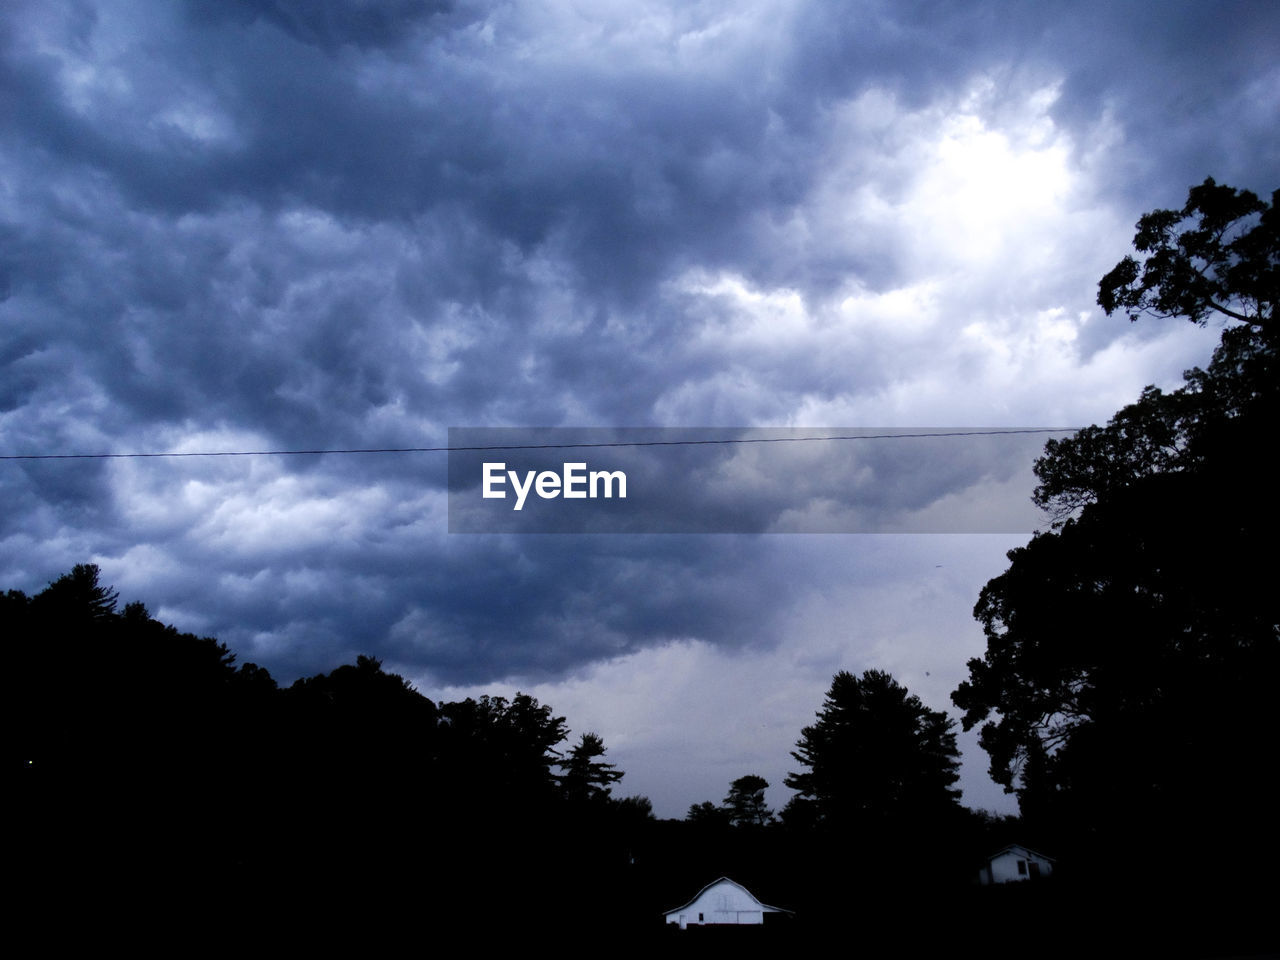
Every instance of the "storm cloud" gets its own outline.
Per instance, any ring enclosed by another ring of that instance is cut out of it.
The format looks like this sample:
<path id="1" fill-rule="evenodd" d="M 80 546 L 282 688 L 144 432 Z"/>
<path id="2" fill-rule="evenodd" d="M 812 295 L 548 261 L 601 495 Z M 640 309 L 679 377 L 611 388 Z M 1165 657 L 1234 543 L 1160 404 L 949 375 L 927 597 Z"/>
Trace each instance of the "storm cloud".
<path id="1" fill-rule="evenodd" d="M 1205 177 L 1266 194 L 1277 185 L 1280 15 L 1271 3 L 631 3 L 329 2 L 18 2 L 0 12 L 0 452 L 6 455 L 446 447 L 449 427 L 778 428 L 1087 425 L 1208 358 L 1217 330 L 1104 317 L 1094 304 L 1097 279 L 1126 253 L 1139 214 L 1177 205 Z M 726 710 L 778 727 L 768 747 L 735 740 L 725 778 L 779 765 L 836 669 L 888 668 L 938 709 L 983 641 L 968 609 L 1018 537 L 449 535 L 445 454 L 394 454 L 0 462 L 0 587 L 36 591 L 78 562 L 98 562 L 107 581 L 181 629 L 215 635 L 286 681 L 372 653 L 431 694 L 533 686 L 577 727 L 592 724 L 667 816 L 693 801 L 666 731 L 645 738 L 635 702 L 665 684 L 662 710 L 723 741 Z M 998 498 L 1026 503 L 1031 463 L 996 468 L 971 444 L 894 471 L 888 450 L 861 503 L 944 513 L 986 473 Z M 754 495 L 821 530 L 830 486 L 751 487 L 751 456 L 740 454 L 732 483 L 677 512 Z M 980 773 L 965 773 L 970 796 L 987 797 Z M 736 677 L 743 695 L 719 691 L 717 676 Z M 846 452 L 826 466 L 860 475 Z M 964 576 L 923 592 L 960 566 Z"/>

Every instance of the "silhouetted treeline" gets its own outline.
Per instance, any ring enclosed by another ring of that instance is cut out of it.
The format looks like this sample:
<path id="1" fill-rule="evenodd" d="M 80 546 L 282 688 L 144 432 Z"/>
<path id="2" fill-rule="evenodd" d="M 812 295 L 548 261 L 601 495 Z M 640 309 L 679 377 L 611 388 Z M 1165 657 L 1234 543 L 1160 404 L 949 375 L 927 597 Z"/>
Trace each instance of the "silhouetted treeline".
<path id="1" fill-rule="evenodd" d="M 238 662 L 223 644 L 160 624 L 137 602 L 117 611 L 117 597 L 86 564 L 33 597 L 10 591 L 0 612 L 7 627 L 20 764 L 19 861 L 33 900 L 47 906 L 134 903 L 215 923 L 230 908 L 245 922 L 310 940 L 345 936 L 363 940 L 386 928 L 453 926 L 492 934 L 566 927 L 575 931 L 608 930 L 663 941 L 671 936 L 660 917 L 720 875 L 729 875 L 769 902 L 798 912 L 787 936 L 821 933 L 852 897 L 888 912 L 906 903 L 941 905 L 969 884 L 984 854 L 1017 838 L 1008 821 L 966 811 L 939 782 L 945 816 L 898 817 L 892 830 L 863 831 L 857 823 L 776 823 L 763 803 L 764 780 L 751 774 L 734 781 L 726 798 L 738 816 L 702 824 L 654 821 L 647 799 L 613 797 L 619 776 L 595 733 L 570 743 L 566 720 L 525 694 L 436 704 L 369 657 L 281 689 L 265 669 Z"/>
<path id="2" fill-rule="evenodd" d="M 193 907 L 222 901 L 229 890 L 242 905 L 259 904 L 274 926 L 313 930 L 317 922 L 344 928 L 363 909 L 412 915 L 430 903 L 432 914 L 459 923 L 527 923 L 569 902 L 586 911 L 626 874 L 637 832 L 653 817 L 647 800 L 610 795 L 621 774 L 603 760 L 604 743 L 592 733 L 566 750 L 567 722 L 527 694 L 436 704 L 370 657 L 280 689 L 268 672 L 252 664 L 238 665 L 224 644 L 161 625 L 138 603 L 116 611 L 117 594 L 98 583 L 98 568 L 84 564 L 31 598 L 13 590 L 0 599 L 8 640 L 18 805 L 13 815 L 20 872 L 29 876 L 33 903 L 109 901 L 118 896 Z"/>
<path id="3" fill-rule="evenodd" d="M 589 732 L 569 747 L 567 721 L 528 695 L 435 704 L 369 657 L 281 689 L 265 669 L 237 662 L 224 645 L 159 624 L 136 602 L 117 612 L 115 593 L 99 584 L 97 568 L 82 565 L 33 598 L 11 590 L 0 602 L 8 642 L 17 802 L 10 813 L 14 873 L 24 879 L 20 905 L 41 911 L 46 929 L 67 913 L 111 916 L 134 938 L 160 914 L 208 937 L 271 936 L 277 944 L 390 944 L 415 931 L 463 930 L 469 938 L 543 939 L 558 930 L 577 944 L 605 934 L 674 951 L 700 948 L 707 930 L 677 939 L 661 918 L 719 876 L 729 876 L 792 917 L 775 915 L 756 943 L 820 944 L 847 935 L 852 915 L 875 918 L 859 927 L 857 946 L 866 955 L 935 953 L 985 943 L 997 929 L 1023 943 L 1055 930 L 1043 953 L 1066 955 L 1093 943 L 1104 922 L 1146 928 L 1172 902 L 1138 881 L 1118 900 L 1110 862 L 1062 864 L 1062 877 L 1014 891 L 975 886 L 984 857 L 1014 841 L 1057 854 L 1028 823 L 964 809 L 951 789 L 956 756 L 944 722 L 885 675 L 838 675 L 816 725 L 801 732 L 797 764 L 816 775 L 801 783 L 809 792 L 778 821 L 763 803 L 764 778 L 749 774 L 730 783 L 723 815 L 655 822 L 647 799 L 611 795 L 621 774 L 606 759 L 602 740 Z M 1179 893 L 1178 910 L 1215 905 L 1209 879 Z M 898 778 L 900 790 L 868 792 L 865 779 Z M 825 772 L 857 756 L 860 771 Z M 1169 937 L 1149 932 L 1147 945 L 1171 946 Z M 873 744 L 894 744 L 883 757 Z"/>

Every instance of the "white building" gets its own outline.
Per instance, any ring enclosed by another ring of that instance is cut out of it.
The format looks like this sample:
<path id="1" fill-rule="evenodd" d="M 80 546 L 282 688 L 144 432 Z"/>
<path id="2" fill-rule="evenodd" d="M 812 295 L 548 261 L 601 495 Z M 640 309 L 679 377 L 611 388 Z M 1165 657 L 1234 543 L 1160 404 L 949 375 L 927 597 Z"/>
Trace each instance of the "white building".
<path id="1" fill-rule="evenodd" d="M 1019 845 L 1010 845 L 987 858 L 987 862 L 979 872 L 979 881 L 983 885 L 1025 881 L 1047 877 L 1053 873 L 1053 860 Z"/>
<path id="2" fill-rule="evenodd" d="M 764 904 L 758 900 L 743 886 L 724 876 L 706 886 L 687 904 L 665 912 L 666 922 L 678 924 L 681 930 L 690 925 L 733 924 L 763 924 L 765 913 L 790 913 L 790 911 Z"/>

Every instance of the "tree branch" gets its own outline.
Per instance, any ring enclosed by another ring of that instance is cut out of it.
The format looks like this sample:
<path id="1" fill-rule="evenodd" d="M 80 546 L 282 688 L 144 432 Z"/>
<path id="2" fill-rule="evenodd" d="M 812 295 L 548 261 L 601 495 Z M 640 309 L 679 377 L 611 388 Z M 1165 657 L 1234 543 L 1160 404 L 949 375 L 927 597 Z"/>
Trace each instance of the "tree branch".
<path id="1" fill-rule="evenodd" d="M 1241 314 L 1211 300 L 1207 300 L 1208 305 L 1215 310 L 1229 317 L 1248 323 L 1253 323 L 1258 322 L 1256 318 Z"/>

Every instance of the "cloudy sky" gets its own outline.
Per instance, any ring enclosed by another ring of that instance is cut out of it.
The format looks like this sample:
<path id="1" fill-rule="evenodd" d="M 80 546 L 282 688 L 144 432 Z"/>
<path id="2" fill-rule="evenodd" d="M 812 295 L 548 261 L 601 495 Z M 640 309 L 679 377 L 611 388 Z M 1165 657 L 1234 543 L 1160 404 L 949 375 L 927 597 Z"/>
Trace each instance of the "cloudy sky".
<path id="1" fill-rule="evenodd" d="M 1176 385 L 1184 368 L 1206 362 L 1219 330 L 1105 317 L 1094 303 L 1098 278 L 1128 251 L 1136 218 L 1154 207 L 1178 207 L 1205 176 L 1269 195 L 1280 167 L 1280 8 L 1269 2 L 768 2 L 357 0 L 11 1 L 0 12 L 0 447 L 3 455 L 445 447 L 450 427 L 784 428 L 814 431 L 1083 425 L 1103 421 L 1147 384 Z M 599 731 L 626 777 L 620 792 L 650 795 L 660 816 L 679 816 L 747 772 L 765 775 L 780 806 L 792 748 L 837 670 L 885 669 L 939 710 L 984 644 L 971 608 L 1027 532 L 938 533 L 957 504 L 1024 515 L 1036 443 L 1012 460 L 973 438 L 908 458 L 897 441 L 717 449 L 664 487 L 675 514 L 755 505 L 809 533 L 450 533 L 447 457 L 440 453 L 0 462 L 0 588 L 36 591 L 78 562 L 96 562 L 120 592 L 181 629 L 215 636 L 286 683 L 372 653 L 435 699 L 524 690 L 551 704 L 575 732 Z M 965 800 L 976 807 L 1015 809 L 985 777 L 986 758 L 965 735 Z M 875 534 L 834 533 L 853 509 Z M 645 476 L 647 451 L 629 450 L 627 463 Z"/>

